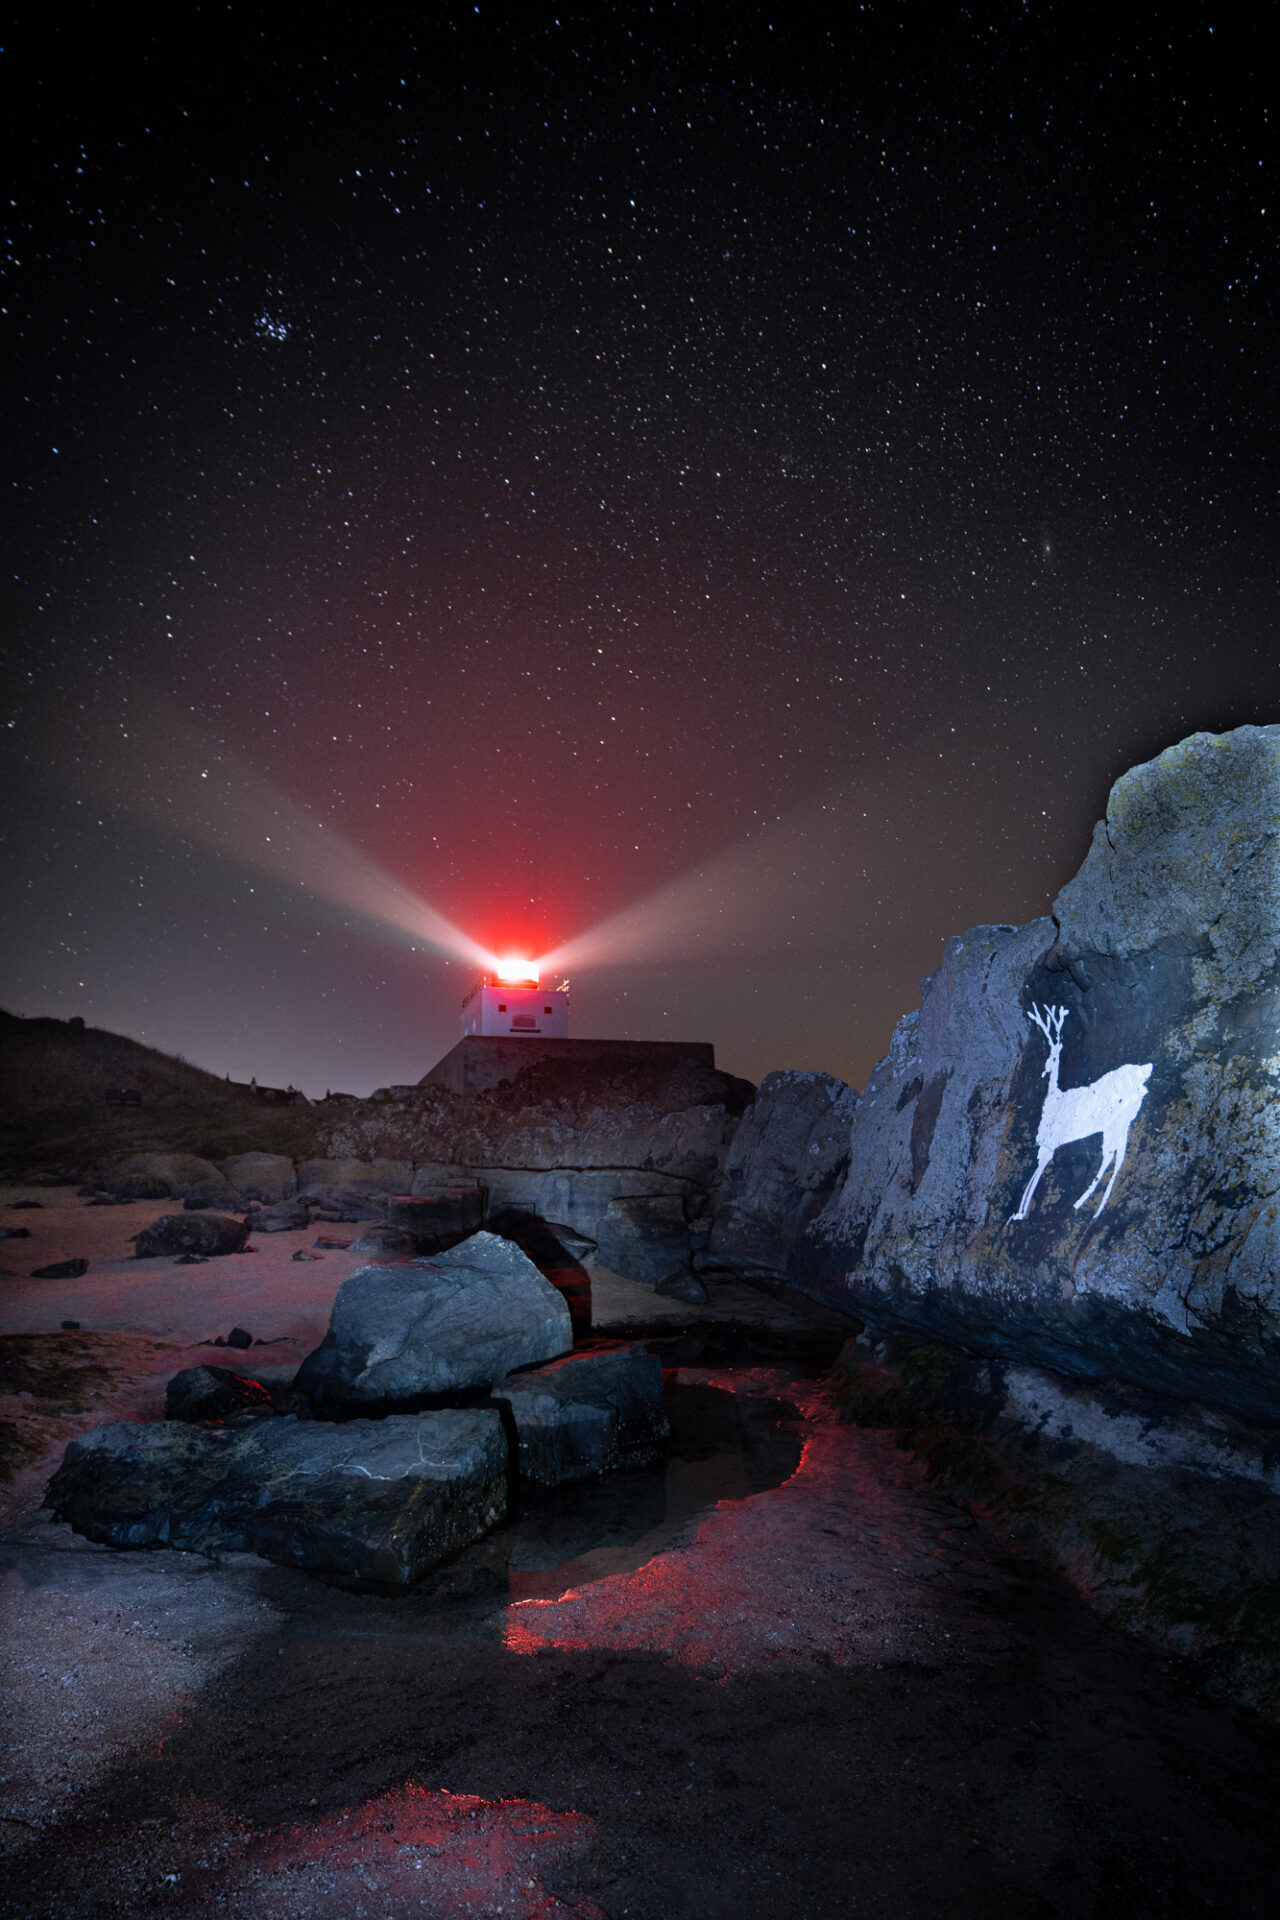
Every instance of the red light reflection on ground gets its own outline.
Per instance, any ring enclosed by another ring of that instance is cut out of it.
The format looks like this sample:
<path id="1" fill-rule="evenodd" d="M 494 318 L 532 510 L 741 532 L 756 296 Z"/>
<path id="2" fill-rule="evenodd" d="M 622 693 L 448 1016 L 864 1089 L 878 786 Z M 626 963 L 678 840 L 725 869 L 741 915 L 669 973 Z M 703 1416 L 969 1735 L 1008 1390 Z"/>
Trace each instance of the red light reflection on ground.
<path id="1" fill-rule="evenodd" d="M 516 1920 L 605 1920 L 590 1900 L 569 1906 L 541 1885 L 540 1867 L 591 1839 L 595 1824 L 577 1811 L 557 1812 L 530 1799 L 487 1801 L 477 1796 L 424 1789 L 411 1782 L 340 1815 L 251 1842 L 234 1866 L 219 1874 L 211 1895 L 252 1887 L 254 1920 L 349 1920 L 362 1913 L 384 1920 L 461 1915 L 514 1916 Z"/>
<path id="2" fill-rule="evenodd" d="M 841 1422 L 819 1388 L 759 1367 L 731 1379 L 715 1371 L 680 1369 L 680 1379 L 788 1399 L 804 1416 L 801 1462 L 788 1482 L 742 1499 L 720 1501 L 689 1546 L 658 1554 L 641 1568 L 581 1586 L 554 1599 L 524 1598 L 509 1605 L 503 1643 L 515 1654 L 598 1648 L 665 1653 L 675 1661 L 717 1674 L 754 1672 L 780 1663 L 865 1664 L 920 1657 L 928 1640 L 945 1641 L 956 1603 L 947 1583 L 931 1584 L 942 1568 L 936 1515 L 930 1513 L 921 1470 L 880 1436 Z"/>

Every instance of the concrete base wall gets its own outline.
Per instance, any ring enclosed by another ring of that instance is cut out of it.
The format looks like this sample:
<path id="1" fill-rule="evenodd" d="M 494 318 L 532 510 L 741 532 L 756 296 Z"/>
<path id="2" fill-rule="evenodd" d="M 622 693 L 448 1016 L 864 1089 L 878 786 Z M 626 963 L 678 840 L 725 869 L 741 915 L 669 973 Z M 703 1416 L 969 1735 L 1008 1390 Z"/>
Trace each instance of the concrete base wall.
<path id="1" fill-rule="evenodd" d="M 675 1065 L 683 1061 L 711 1069 L 716 1067 L 712 1043 L 591 1039 L 560 1039 L 469 1036 L 460 1041 L 422 1079 L 418 1085 L 442 1085 L 457 1093 L 481 1091 L 510 1082 L 526 1067 L 545 1059 L 592 1063 L 605 1073 L 636 1065 Z"/>

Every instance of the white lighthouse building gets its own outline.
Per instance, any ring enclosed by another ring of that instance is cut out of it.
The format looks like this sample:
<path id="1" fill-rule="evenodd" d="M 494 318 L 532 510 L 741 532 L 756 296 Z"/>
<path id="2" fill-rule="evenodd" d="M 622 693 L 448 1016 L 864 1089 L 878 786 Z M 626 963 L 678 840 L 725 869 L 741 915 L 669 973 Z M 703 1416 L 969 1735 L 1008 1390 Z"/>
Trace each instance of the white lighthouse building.
<path id="1" fill-rule="evenodd" d="M 510 962 L 494 974 L 484 974 L 462 1004 L 461 1033 L 464 1039 L 474 1036 L 510 1038 L 568 1038 L 569 981 L 554 987 L 540 985 L 537 970 L 522 962 Z"/>

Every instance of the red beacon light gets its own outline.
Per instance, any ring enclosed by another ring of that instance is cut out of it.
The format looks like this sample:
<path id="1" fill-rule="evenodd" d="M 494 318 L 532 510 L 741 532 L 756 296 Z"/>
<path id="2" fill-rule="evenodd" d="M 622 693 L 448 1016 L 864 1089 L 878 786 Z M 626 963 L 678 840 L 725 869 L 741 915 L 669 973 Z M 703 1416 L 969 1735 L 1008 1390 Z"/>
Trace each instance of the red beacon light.
<path id="1" fill-rule="evenodd" d="M 521 1039 L 563 1039 L 568 1037 L 569 982 L 565 980 L 554 986 L 541 986 L 538 966 L 517 955 L 499 958 L 492 972 L 483 974 L 462 1003 L 462 1037 Z"/>
<path id="2" fill-rule="evenodd" d="M 499 961 L 496 973 L 498 984 L 514 986 L 537 986 L 540 978 L 539 970 L 531 963 L 519 957 L 509 956 Z"/>

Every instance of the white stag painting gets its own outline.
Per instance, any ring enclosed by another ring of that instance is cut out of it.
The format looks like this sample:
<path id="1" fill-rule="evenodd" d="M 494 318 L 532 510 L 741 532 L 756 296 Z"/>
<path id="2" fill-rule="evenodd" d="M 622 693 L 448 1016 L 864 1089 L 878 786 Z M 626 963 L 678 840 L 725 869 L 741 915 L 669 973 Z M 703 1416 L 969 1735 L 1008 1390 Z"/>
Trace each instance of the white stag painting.
<path id="1" fill-rule="evenodd" d="M 1038 1162 L 1010 1222 L 1025 1220 L 1032 1197 L 1058 1146 L 1102 1134 L 1102 1158 L 1094 1179 L 1074 1203 L 1077 1211 L 1090 1199 L 1110 1167 L 1110 1178 L 1093 1217 L 1098 1217 L 1109 1199 L 1125 1157 L 1129 1130 L 1143 1103 L 1153 1063 L 1120 1065 L 1089 1085 L 1061 1090 L 1058 1083 L 1062 1029 L 1069 1011 L 1066 1007 L 1033 1007 L 1027 1017 L 1049 1041 L 1049 1053 L 1043 1071 L 1048 1082 L 1037 1132 Z"/>

